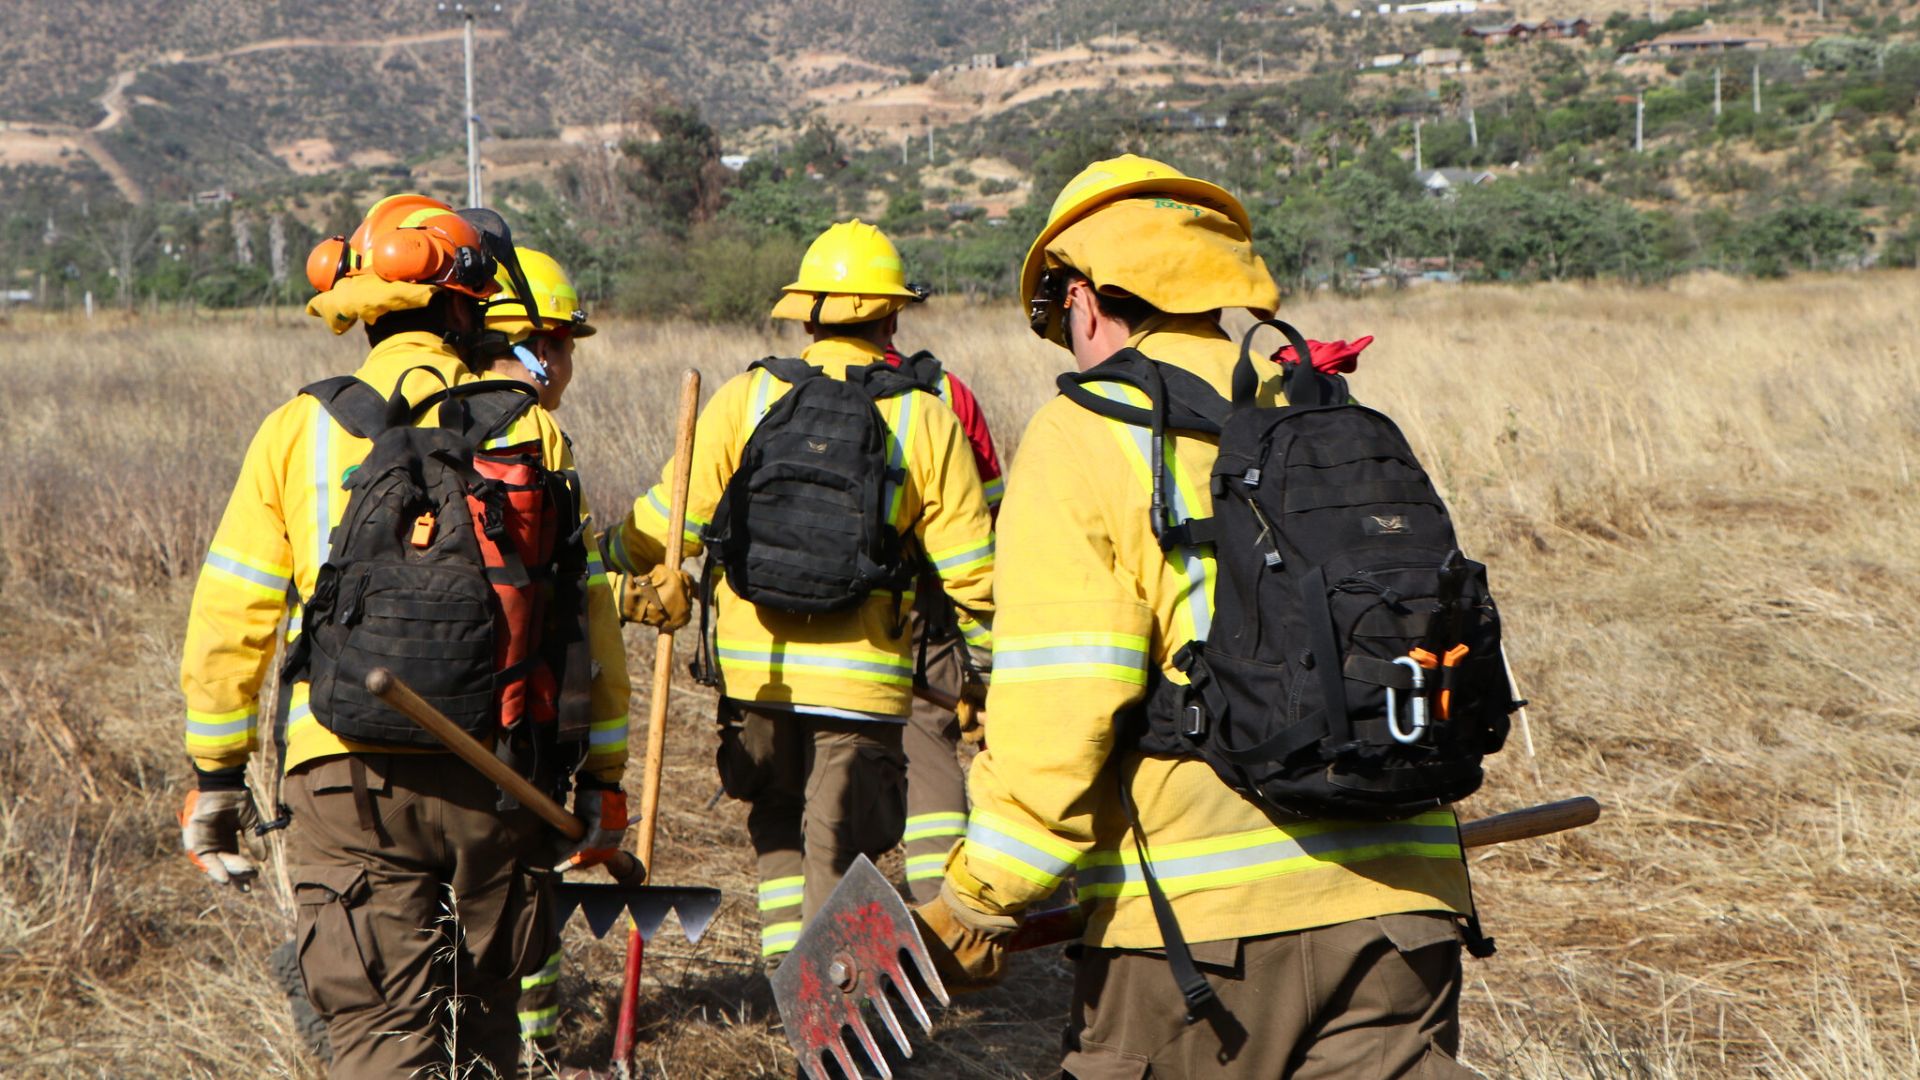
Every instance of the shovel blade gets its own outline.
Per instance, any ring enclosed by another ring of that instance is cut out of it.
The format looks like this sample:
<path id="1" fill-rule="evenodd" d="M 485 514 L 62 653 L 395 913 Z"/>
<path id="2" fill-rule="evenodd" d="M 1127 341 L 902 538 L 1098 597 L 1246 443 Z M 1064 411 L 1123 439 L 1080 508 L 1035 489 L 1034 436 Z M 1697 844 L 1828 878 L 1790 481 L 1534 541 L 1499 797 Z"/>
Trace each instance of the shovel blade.
<path id="1" fill-rule="evenodd" d="M 863 1077 L 842 1032 L 850 1032 L 882 1079 L 893 1075 L 865 1019 L 860 1003 L 872 997 L 903 1056 L 911 1057 L 911 1044 L 883 997 L 889 985 L 905 1003 L 922 1030 L 931 1032 L 931 1022 L 901 958 L 910 957 L 921 981 L 942 1006 L 949 1000 L 911 913 L 894 888 L 864 855 L 851 867 L 769 980 L 789 1042 L 808 1080 L 827 1080 L 824 1058 L 831 1057 L 850 1080 Z"/>
<path id="2" fill-rule="evenodd" d="M 623 913 L 628 915 L 644 941 L 650 942 L 669 911 L 676 912 L 683 931 L 690 942 L 697 944 L 708 928 L 722 900 L 718 889 L 694 887 L 644 886 L 575 882 L 567 882 L 556 886 L 558 904 L 557 919 L 563 925 L 576 909 L 584 915 L 595 937 L 603 937 Z"/>

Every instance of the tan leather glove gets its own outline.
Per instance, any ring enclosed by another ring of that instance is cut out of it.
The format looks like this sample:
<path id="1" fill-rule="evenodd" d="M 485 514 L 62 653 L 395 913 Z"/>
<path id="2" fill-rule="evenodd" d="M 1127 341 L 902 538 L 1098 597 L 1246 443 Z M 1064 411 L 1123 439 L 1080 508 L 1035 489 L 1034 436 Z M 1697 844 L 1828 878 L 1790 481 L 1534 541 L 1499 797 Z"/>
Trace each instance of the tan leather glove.
<path id="1" fill-rule="evenodd" d="M 985 733 L 984 723 L 986 715 L 983 705 L 963 696 L 956 702 L 955 713 L 961 737 L 964 742 L 975 746 L 984 745 Z"/>
<path id="2" fill-rule="evenodd" d="M 666 632 L 673 632 L 685 626 L 690 619 L 693 584 L 690 574 L 662 564 L 654 567 L 644 575 L 617 575 L 616 590 L 622 623 L 638 622 Z"/>
<path id="3" fill-rule="evenodd" d="M 960 994 L 989 989 L 1004 979 L 1007 965 L 1007 941 L 1019 923 L 1011 916 L 989 914 L 973 909 L 956 895 L 950 883 L 944 883 L 940 896 L 912 910 L 943 984 L 950 993 Z"/>
<path id="4" fill-rule="evenodd" d="M 243 891 L 248 891 L 257 875 L 257 868 L 246 850 L 244 836 L 260 819 L 249 790 L 241 788 L 229 790 L 189 790 L 177 817 L 181 830 L 183 849 L 193 864 L 217 884 L 234 886 Z"/>

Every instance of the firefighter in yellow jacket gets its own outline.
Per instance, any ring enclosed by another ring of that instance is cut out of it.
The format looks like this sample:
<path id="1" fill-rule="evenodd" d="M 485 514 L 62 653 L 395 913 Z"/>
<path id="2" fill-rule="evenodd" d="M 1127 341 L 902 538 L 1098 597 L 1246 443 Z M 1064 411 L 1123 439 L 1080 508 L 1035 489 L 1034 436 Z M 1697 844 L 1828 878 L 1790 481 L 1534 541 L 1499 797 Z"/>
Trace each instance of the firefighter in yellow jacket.
<path id="1" fill-rule="evenodd" d="M 914 601 L 913 588 L 876 590 L 851 610 L 805 615 L 745 601 L 724 577 L 715 583 L 704 645 L 722 685 L 720 772 L 727 793 L 750 803 L 748 828 L 758 858 L 762 953 L 770 967 L 793 946 L 803 924 L 859 854 L 877 857 L 900 841 L 905 815 L 902 731 L 910 710 L 914 667 L 905 618 Z M 994 540 L 986 499 L 968 440 L 951 410 L 931 394 L 911 390 L 875 401 L 886 430 L 887 522 L 934 572 L 957 608 L 961 634 L 973 644 L 988 646 Z M 800 358 L 833 379 L 846 380 L 875 365 L 886 369 L 883 347 L 901 310 L 919 298 L 906 284 L 897 251 L 879 230 L 858 221 L 836 224 L 814 241 L 772 315 L 803 322 L 814 340 Z M 685 542 L 696 555 L 755 429 L 793 387 L 764 366 L 757 366 L 723 384 L 701 413 L 694 444 Z M 678 591 L 677 570 L 662 567 L 669 489 L 663 478 L 608 537 L 607 564 L 615 571 L 643 576 L 669 592 Z"/>
<path id="2" fill-rule="evenodd" d="M 1470 909 L 1466 876 L 1450 811 L 1379 824 L 1283 817 L 1234 792 L 1201 759 L 1138 753 L 1122 735 L 1124 717 L 1142 702 L 1152 670 L 1180 682 L 1173 655 L 1208 632 L 1214 559 L 1207 548 L 1162 549 L 1151 528 L 1148 434 L 1059 397 L 1035 414 L 1018 449 L 999 518 L 994 665 L 985 751 L 972 765 L 969 832 L 950 854 L 942 900 L 920 910 L 965 978 L 994 979 L 1004 967 L 1003 941 L 1025 911 L 1072 878 L 1089 918 L 1075 986 L 1063 1071 L 1082 1080 L 1152 1077 L 1456 1077 L 1473 1075 L 1455 1062 L 1462 915 Z M 1092 164 L 1066 185 L 1022 268 L 1022 300 L 1033 301 L 1034 327 L 1089 369 L 1127 346 L 1199 376 L 1226 395 L 1238 349 L 1218 324 L 1222 308 L 1272 311 L 1278 290 L 1250 242 L 1247 214 L 1231 193 L 1158 162 L 1129 155 Z M 1189 1023 L 1142 873 L 1152 870 L 1217 1001 Z M 1170 438 L 1179 513 L 1208 516 L 1214 438 Z M 1143 403 L 1129 387 L 1095 381 L 1087 385 Z"/>
<path id="3" fill-rule="evenodd" d="M 334 1077 L 411 1076 L 430 1068 L 458 1071 L 479 1058 L 501 1076 L 521 1069 L 521 1026 L 510 1020 L 524 980 L 541 978 L 554 954 L 550 870 L 558 857 L 588 864 L 616 850 L 623 830 L 628 685 L 623 649 L 604 570 L 588 555 L 585 622 L 593 671 L 585 744 L 562 750 L 579 756 L 574 809 L 591 827 L 579 848 L 559 851 L 530 810 L 500 810 L 500 793 L 478 773 L 441 753 L 341 737 L 323 723 L 307 680 L 282 685 L 279 698 L 288 861 L 298 909 L 296 936 L 301 973 L 314 1008 L 328 1021 Z M 371 447 L 304 392 L 270 414 L 254 435 L 195 589 L 182 662 L 187 747 L 198 780 L 180 813 L 185 852 L 216 883 L 245 885 L 255 874 L 241 833 L 258 818 L 244 770 L 258 744 L 259 704 L 282 618 L 291 614 L 288 646 L 298 651 L 302 605 L 311 602 L 349 499 L 348 480 Z M 460 214 L 422 195 L 381 199 L 351 238 L 324 243 L 309 260 L 309 278 L 320 292 L 307 308 L 337 335 L 362 322 L 373 347 L 354 377 L 384 396 L 398 391 L 415 404 L 444 387 L 475 381 L 462 348 L 482 324 L 481 300 L 494 292 L 493 262 L 512 258 L 503 223 L 485 211 Z M 560 430 L 545 411 L 533 404 L 485 447 L 521 451 L 557 473 L 574 467 Z M 448 1009 L 467 1008 L 456 1046 L 464 1062 L 449 1062 Z M 454 902 L 461 934 L 451 941 L 439 933 Z"/>

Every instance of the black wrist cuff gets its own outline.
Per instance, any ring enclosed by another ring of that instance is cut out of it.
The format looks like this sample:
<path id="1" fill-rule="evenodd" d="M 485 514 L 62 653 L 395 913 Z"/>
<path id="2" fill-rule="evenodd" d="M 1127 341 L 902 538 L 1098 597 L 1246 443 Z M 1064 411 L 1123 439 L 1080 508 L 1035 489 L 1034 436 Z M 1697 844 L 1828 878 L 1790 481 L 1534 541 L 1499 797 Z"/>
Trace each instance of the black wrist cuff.
<path id="1" fill-rule="evenodd" d="M 245 790 L 247 786 L 244 765 L 210 771 L 204 771 L 195 766 L 194 771 L 196 776 L 198 791 L 218 791 Z"/>
<path id="2" fill-rule="evenodd" d="M 575 774 L 574 781 L 576 791 L 615 791 L 623 789 L 620 783 L 609 783 L 589 772 L 583 770 Z"/>

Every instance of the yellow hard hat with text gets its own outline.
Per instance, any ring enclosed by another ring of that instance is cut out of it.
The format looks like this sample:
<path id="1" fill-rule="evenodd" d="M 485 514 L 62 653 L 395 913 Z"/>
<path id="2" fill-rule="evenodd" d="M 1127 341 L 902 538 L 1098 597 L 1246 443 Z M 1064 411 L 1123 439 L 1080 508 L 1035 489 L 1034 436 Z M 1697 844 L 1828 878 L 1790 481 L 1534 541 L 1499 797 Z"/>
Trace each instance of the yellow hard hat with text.
<path id="1" fill-rule="evenodd" d="M 803 257 L 797 278 L 782 289 L 784 294 L 771 313 L 771 317 L 834 324 L 866 321 L 881 318 L 925 297 L 924 293 L 909 286 L 897 248 L 879 229 L 858 219 L 834 224 L 813 241 Z"/>
<path id="2" fill-rule="evenodd" d="M 1207 207 L 1225 214 L 1246 234 L 1251 236 L 1251 220 L 1239 200 L 1219 185 L 1192 177 L 1160 161 L 1131 154 L 1091 163 L 1064 186 L 1050 209 L 1046 225 L 1031 246 L 1021 267 L 1019 301 L 1023 309 L 1033 297 L 1045 264 L 1045 248 L 1060 233 L 1096 209 L 1108 203 L 1135 196 L 1159 195 Z"/>
<path id="3" fill-rule="evenodd" d="M 521 247 L 517 253 L 532 297 L 533 309 L 541 318 L 540 332 L 565 332 L 576 338 L 592 336 L 598 330 L 589 324 L 577 290 L 560 264 L 547 253 Z M 516 344 L 537 330 L 528 315 L 527 301 L 518 295 L 503 265 L 496 274 L 501 291 L 488 302 L 485 321 L 488 328 L 503 332 Z"/>

